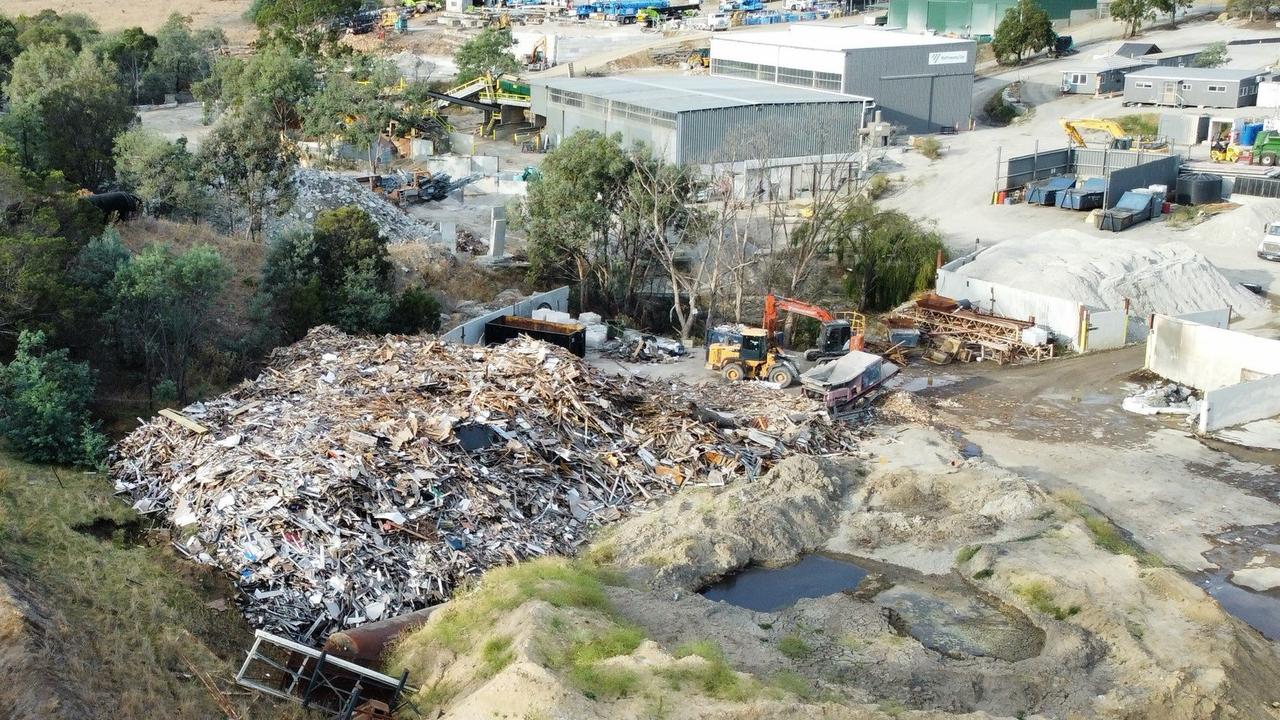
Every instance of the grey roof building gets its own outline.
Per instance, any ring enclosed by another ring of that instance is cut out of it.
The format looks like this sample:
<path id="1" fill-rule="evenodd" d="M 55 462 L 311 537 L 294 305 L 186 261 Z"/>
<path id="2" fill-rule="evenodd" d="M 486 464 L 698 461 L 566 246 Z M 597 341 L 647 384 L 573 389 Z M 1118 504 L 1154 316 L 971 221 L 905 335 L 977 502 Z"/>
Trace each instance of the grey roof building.
<path id="1" fill-rule="evenodd" d="M 841 154 L 854 151 L 867 109 L 874 106 L 870 98 L 762 82 L 720 77 L 663 75 L 658 76 L 549 79 L 531 86 L 532 111 L 545 122 L 545 133 L 554 143 L 582 129 L 621 134 L 625 145 L 644 143 L 657 155 L 677 164 L 701 164 L 731 161 Z"/>
<path id="2" fill-rule="evenodd" d="M 1078 94 L 1104 94 L 1123 91 L 1124 87 L 1124 78 L 1128 73 L 1150 67 L 1150 63 L 1141 57 L 1135 58 L 1116 55 L 1094 58 L 1083 58 L 1065 65 L 1062 72 L 1060 89 L 1063 93 Z"/>
<path id="3" fill-rule="evenodd" d="M 1125 76 L 1124 104 L 1148 104 L 1179 107 L 1201 107 L 1232 108 L 1256 105 L 1259 82 L 1270 78 L 1267 70 L 1228 68 L 1158 67 L 1131 72 Z"/>
<path id="4" fill-rule="evenodd" d="M 936 132 L 945 127 L 966 128 L 971 117 L 976 45 L 972 40 L 915 34 L 867 27 L 861 24 L 831 25 L 798 24 L 785 29 L 716 34 L 711 41 L 711 74 L 720 78 L 744 78 L 788 85 L 795 85 L 873 98 L 885 120 L 914 133 Z"/>
<path id="5" fill-rule="evenodd" d="M 1118 47 L 1114 54 L 1121 57 L 1134 58 L 1161 52 L 1160 48 L 1153 43 L 1145 42 L 1125 42 Z"/>

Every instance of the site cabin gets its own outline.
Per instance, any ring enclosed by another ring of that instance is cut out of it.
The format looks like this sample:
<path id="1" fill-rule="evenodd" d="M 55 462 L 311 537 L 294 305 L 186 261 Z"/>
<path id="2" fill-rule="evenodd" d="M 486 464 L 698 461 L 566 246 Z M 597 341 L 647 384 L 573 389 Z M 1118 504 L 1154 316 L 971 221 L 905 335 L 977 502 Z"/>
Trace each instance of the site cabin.
<path id="1" fill-rule="evenodd" d="M 1203 68 L 1154 67 L 1126 74 L 1124 89 L 1124 105 L 1144 104 L 1177 107 L 1198 107 L 1231 108 L 1252 106 L 1256 104 L 1259 84 L 1271 77 L 1266 70 L 1222 68 Z"/>
<path id="2" fill-rule="evenodd" d="M 1147 68 L 1150 64 L 1141 59 L 1115 56 L 1091 59 L 1084 59 L 1062 71 L 1061 92 L 1065 94 L 1076 94 L 1099 95 L 1121 92 L 1125 86 L 1125 78 L 1128 73 Z"/>

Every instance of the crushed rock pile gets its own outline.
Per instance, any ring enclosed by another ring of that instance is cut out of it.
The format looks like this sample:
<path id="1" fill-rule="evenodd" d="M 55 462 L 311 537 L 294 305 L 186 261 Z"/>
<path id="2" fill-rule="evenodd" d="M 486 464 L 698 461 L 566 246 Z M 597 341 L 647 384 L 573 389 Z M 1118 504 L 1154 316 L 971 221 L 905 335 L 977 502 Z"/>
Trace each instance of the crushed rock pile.
<path id="1" fill-rule="evenodd" d="M 388 241 L 393 244 L 442 242 L 438 225 L 417 220 L 386 199 L 362 186 L 351 176 L 307 168 L 299 168 L 295 173 L 296 199 L 288 212 L 268 222 L 268 232 L 277 232 L 293 225 L 310 226 L 319 212 L 351 205 L 358 206 L 370 215 Z"/>
<path id="2" fill-rule="evenodd" d="M 684 485 L 718 485 L 758 476 L 791 453 L 847 453 L 855 443 L 852 430 L 829 420 L 820 404 L 776 392 L 740 396 L 605 375 L 559 348 L 525 338 L 489 348 L 454 344 L 423 336 L 350 337 L 327 326 L 274 353 L 262 375 L 217 398 L 185 408 L 183 421 L 157 416 L 115 446 L 109 470 L 119 492 L 130 494 L 139 513 L 165 513 L 180 551 L 232 574 L 241 589 L 241 605 L 252 624 L 300 639 L 322 637 L 335 628 L 391 616 L 446 599 L 464 577 L 527 557 L 573 551 L 587 527 L 617 519 Z"/>
<path id="3" fill-rule="evenodd" d="M 1095 309 L 1121 309 L 1128 298 L 1132 315 L 1145 316 L 1152 313 L 1177 314 L 1231 307 L 1242 315 L 1265 308 L 1265 301 L 1225 277 L 1210 261 L 1187 245 L 1177 242 L 1148 246 L 1097 237 L 1075 230 L 1050 230 L 1027 238 L 1003 241 L 981 252 L 972 262 L 956 270 L 959 275 L 983 279 L 1020 289 L 1073 300 Z"/>

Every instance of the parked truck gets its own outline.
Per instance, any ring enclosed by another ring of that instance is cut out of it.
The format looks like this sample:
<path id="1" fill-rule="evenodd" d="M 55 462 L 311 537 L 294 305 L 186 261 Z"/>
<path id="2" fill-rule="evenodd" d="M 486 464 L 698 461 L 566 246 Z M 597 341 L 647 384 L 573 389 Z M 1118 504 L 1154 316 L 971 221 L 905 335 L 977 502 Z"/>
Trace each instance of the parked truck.
<path id="1" fill-rule="evenodd" d="M 1272 261 L 1280 261 L 1280 221 L 1270 221 L 1264 227 L 1263 237 L 1257 249 L 1257 256 L 1262 259 Z"/>

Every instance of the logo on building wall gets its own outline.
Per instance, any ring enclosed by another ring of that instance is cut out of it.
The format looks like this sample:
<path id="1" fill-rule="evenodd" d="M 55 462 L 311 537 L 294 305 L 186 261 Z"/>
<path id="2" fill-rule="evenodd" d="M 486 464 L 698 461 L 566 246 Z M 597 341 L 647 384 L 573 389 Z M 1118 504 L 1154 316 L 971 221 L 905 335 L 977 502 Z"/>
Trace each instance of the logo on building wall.
<path id="1" fill-rule="evenodd" d="M 967 51 L 947 51 L 945 52 L 931 52 L 929 55 L 928 65 L 933 65 L 954 64 L 965 63 L 968 58 Z"/>

